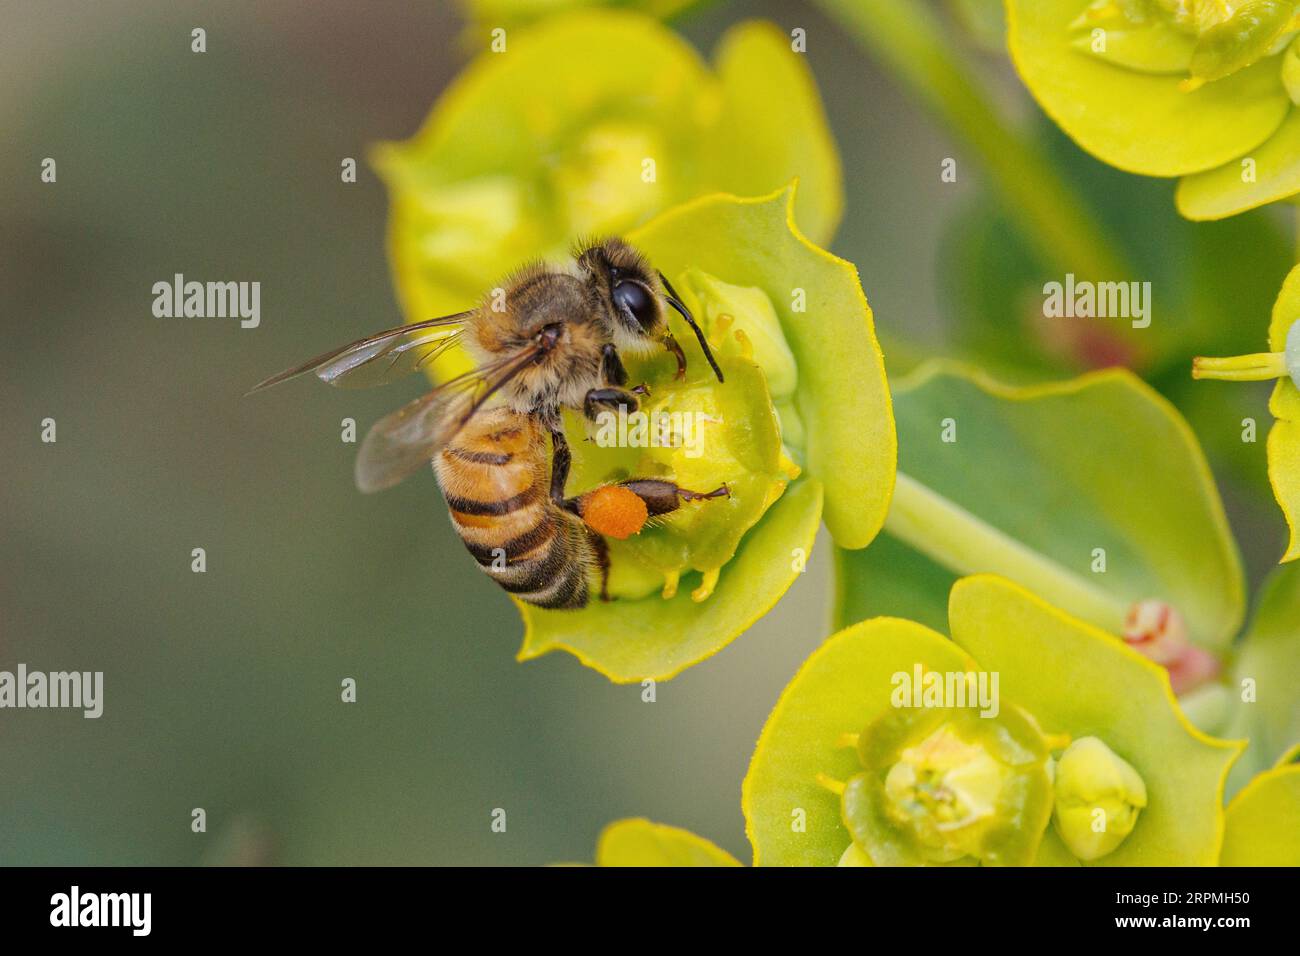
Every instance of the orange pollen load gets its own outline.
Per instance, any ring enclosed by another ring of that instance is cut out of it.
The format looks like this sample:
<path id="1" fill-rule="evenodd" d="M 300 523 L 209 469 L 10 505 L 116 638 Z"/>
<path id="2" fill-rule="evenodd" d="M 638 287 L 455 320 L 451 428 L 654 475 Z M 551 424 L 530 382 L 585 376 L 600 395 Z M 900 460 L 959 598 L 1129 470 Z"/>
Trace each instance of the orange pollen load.
<path id="1" fill-rule="evenodd" d="M 640 531 L 648 519 L 648 510 L 644 500 L 628 489 L 619 485 L 608 485 L 597 488 L 583 496 L 580 505 L 580 513 L 586 524 L 595 531 L 608 537 L 623 540 Z"/>

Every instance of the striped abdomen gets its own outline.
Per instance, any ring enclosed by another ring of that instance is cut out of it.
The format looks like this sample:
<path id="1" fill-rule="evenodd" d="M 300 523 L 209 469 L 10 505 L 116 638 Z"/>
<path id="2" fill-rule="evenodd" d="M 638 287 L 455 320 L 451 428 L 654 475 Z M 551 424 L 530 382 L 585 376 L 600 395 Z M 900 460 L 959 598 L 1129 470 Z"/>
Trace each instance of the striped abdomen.
<path id="1" fill-rule="evenodd" d="M 531 418 L 503 407 L 479 413 L 434 459 L 434 469 L 448 505 L 453 526 L 483 570 L 504 589 L 524 601 L 545 608 L 580 608 L 587 604 L 590 572 L 595 560 L 592 542 L 582 521 L 555 504 L 550 497 L 550 452 L 546 431 Z"/>

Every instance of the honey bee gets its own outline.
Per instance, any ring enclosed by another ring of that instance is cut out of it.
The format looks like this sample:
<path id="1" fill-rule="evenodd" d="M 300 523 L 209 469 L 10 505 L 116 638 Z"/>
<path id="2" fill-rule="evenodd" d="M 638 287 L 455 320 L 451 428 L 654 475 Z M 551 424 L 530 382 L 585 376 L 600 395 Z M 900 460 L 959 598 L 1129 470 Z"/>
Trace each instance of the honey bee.
<path id="1" fill-rule="evenodd" d="M 718 381 L 724 377 L 698 324 L 664 275 L 652 269 L 640 252 L 618 238 L 580 248 L 563 268 L 534 264 L 521 269 L 474 309 L 375 333 L 264 380 L 248 392 L 252 394 L 310 372 L 335 387 L 383 385 L 424 367 L 456 345 L 463 347 L 476 362 L 472 370 L 453 378 L 376 422 L 362 441 L 355 467 L 356 484 L 364 493 L 391 487 L 431 461 L 456 531 L 477 563 L 495 582 L 522 601 L 544 608 L 577 609 L 587 605 L 593 577 L 598 574 L 600 597 L 608 601 L 609 550 L 604 536 L 624 538 L 640 530 L 651 517 L 671 513 L 684 502 L 730 496 L 728 485 L 697 493 L 660 478 L 632 478 L 572 496 L 565 495 L 572 456 L 562 426 L 562 408 L 578 409 L 591 420 L 607 408 L 636 411 L 647 386 L 630 388 L 621 354 L 647 355 L 662 347 L 675 355 L 678 379 L 687 371 L 684 352 L 669 331 L 665 303 L 677 311 L 695 334 Z"/>

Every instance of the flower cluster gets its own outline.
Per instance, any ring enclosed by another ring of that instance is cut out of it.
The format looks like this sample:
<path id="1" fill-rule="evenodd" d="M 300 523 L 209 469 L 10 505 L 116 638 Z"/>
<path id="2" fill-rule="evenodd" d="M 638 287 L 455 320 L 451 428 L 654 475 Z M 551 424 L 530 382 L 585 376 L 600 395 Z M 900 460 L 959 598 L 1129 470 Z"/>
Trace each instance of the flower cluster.
<path id="1" fill-rule="evenodd" d="M 1211 738 L 1191 726 L 1174 698 L 1166 672 L 1113 637 L 1069 617 L 1005 579 L 985 575 L 961 579 L 953 586 L 949 610 L 951 640 L 910 620 L 876 618 L 841 631 L 811 656 L 784 692 L 761 735 L 743 789 L 743 804 L 757 862 L 770 864 L 859 865 L 1205 865 L 1217 861 L 1223 825 L 1222 795 L 1227 771 L 1243 745 Z M 938 681 L 919 701 L 894 694 L 900 676 L 914 673 L 975 679 L 997 674 L 998 706 L 973 707 L 961 681 Z M 790 825 L 802 811 L 806 826 Z"/>
<path id="2" fill-rule="evenodd" d="M 1039 0 L 1006 0 L 1011 54 L 1022 79 L 1050 116 L 1087 151 L 1115 167 L 1145 175 L 1181 178 L 1176 197 L 1179 210 L 1190 219 L 1217 219 L 1300 194 L 1300 64 L 1295 40 L 1300 30 L 1300 5 L 1292 0 Z"/>
<path id="3" fill-rule="evenodd" d="M 463 309 L 524 261 L 564 256 L 579 237 L 622 235 L 672 206 L 718 190 L 746 195 L 765 194 L 797 177 L 802 181 L 796 218 L 813 241 L 828 242 L 841 215 L 842 195 L 839 161 L 811 74 L 785 37 L 769 24 L 754 22 L 735 26 L 720 42 L 712 71 L 682 39 L 653 19 L 632 12 L 589 9 L 559 15 L 507 33 L 499 47 L 482 52 L 444 92 L 419 132 L 409 141 L 376 146 L 371 157 L 390 192 L 389 251 L 407 320 L 415 321 Z M 459 368 L 452 360 L 441 365 L 445 374 Z"/>

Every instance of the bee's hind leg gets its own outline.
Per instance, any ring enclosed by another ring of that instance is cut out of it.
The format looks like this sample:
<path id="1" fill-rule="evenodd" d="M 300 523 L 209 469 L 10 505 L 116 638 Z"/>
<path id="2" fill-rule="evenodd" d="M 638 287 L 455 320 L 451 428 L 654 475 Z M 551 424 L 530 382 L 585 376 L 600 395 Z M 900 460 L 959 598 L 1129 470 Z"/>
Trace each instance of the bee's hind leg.
<path id="1" fill-rule="evenodd" d="M 683 501 L 707 500 L 723 497 L 730 497 L 730 490 L 725 482 L 710 492 L 698 492 L 683 488 L 670 481 L 659 479 L 628 479 L 619 483 L 623 487 L 631 491 L 645 502 L 649 515 L 653 516 L 671 513 L 677 509 Z"/>
<path id="2" fill-rule="evenodd" d="M 622 541 L 641 531 L 650 517 L 670 513 L 678 509 L 682 501 L 696 501 L 730 496 L 730 488 L 724 483 L 710 492 L 697 492 L 682 488 L 672 482 L 660 479 L 630 479 L 613 484 L 600 486 L 585 493 L 559 502 L 560 506 L 581 519 L 586 528 L 600 575 L 600 595 L 602 602 L 611 600 L 608 590 L 610 567 L 609 547 L 605 535 Z"/>
<path id="3" fill-rule="evenodd" d="M 600 535 L 622 540 L 642 531 L 650 518 L 676 511 L 683 501 L 704 500 L 730 496 L 730 489 L 725 483 L 710 492 L 696 492 L 662 479 L 630 479 L 620 482 L 599 486 L 579 495 L 559 501 L 561 507 L 580 518 L 588 529 Z"/>

